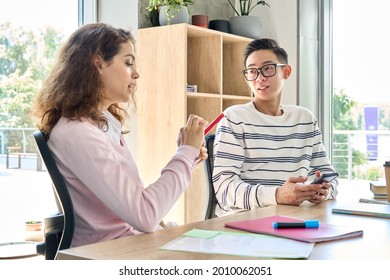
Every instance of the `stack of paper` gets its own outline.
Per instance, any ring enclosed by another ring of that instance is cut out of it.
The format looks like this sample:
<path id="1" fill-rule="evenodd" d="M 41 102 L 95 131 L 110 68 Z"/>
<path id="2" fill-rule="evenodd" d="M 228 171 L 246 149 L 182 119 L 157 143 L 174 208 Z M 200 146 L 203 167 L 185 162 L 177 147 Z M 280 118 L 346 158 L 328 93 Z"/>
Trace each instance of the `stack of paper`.
<path id="1" fill-rule="evenodd" d="M 222 254 L 253 257 L 295 259 L 308 258 L 313 248 L 314 244 L 270 236 L 249 233 L 229 232 L 207 230 L 193 229 L 180 237 L 163 246 L 161 249 L 192 252 L 216 254 Z"/>

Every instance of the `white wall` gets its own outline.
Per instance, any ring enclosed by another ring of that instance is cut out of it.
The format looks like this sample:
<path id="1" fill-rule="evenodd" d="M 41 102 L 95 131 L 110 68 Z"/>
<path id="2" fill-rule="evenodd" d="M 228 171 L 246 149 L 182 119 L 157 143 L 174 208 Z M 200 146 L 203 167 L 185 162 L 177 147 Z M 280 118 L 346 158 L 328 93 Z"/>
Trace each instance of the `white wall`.
<path id="1" fill-rule="evenodd" d="M 136 31 L 138 28 L 138 1 L 130 0 L 114 0 L 116 1 L 108 0 L 98 0 L 98 21 L 108 23 L 114 26 L 129 29 Z"/>
<path id="2" fill-rule="evenodd" d="M 270 7 L 260 5 L 254 8 L 250 15 L 256 15 L 261 19 L 263 27 L 263 35 L 260 37 L 266 37 L 274 39 L 286 50 L 289 56 L 289 63 L 292 67 L 292 73 L 289 79 L 286 83 L 282 97 L 282 104 L 297 104 L 298 100 L 298 81 L 297 83 L 298 75 L 298 12 L 297 8 L 298 4 L 298 0 L 266 0 Z"/>
<path id="3" fill-rule="evenodd" d="M 97 21 L 109 24 L 119 28 L 129 29 L 135 37 L 137 37 L 138 23 L 138 1 L 130 0 L 98 0 L 97 3 L 98 10 L 97 15 Z M 130 121 L 129 125 L 130 129 L 130 133 L 126 135 L 126 141 L 128 146 L 132 153 L 134 158 L 137 159 L 136 148 L 136 135 L 137 131 L 136 120 L 136 116 L 134 112 L 130 112 Z"/>

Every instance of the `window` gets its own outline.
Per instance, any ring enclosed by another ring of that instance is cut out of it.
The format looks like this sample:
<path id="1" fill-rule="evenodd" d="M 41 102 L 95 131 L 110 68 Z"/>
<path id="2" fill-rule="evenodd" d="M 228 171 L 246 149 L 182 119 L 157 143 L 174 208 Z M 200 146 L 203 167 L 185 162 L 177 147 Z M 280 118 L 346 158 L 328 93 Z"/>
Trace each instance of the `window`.
<path id="1" fill-rule="evenodd" d="M 344 0 L 342 1 L 333 1 L 333 125 L 332 161 L 342 178 L 350 180 L 362 180 L 368 186 L 367 181 L 384 180 L 384 170 L 383 165 L 386 160 L 390 160 L 390 111 L 390 96 L 388 90 L 388 65 L 390 65 L 390 58 L 386 51 L 390 48 L 390 44 L 387 39 L 388 25 L 383 22 L 390 8 L 390 2 L 379 0 L 373 0 L 368 3 L 363 0 Z"/>
<path id="2" fill-rule="evenodd" d="M 24 239 L 23 232 L 24 222 L 28 220 L 41 220 L 46 216 L 54 213 L 57 209 L 51 187 L 51 182 L 46 171 L 38 171 L 40 163 L 32 133 L 37 128 L 30 114 L 31 106 L 35 95 L 38 91 L 56 56 L 58 48 L 79 25 L 79 7 L 84 2 L 80 0 L 65 0 L 61 1 L 43 0 L 14 0 L 7 2 L 6 9 L 0 9 L 0 171 L 0 217 L 7 230 L 0 231 L 0 241 L 12 241 Z"/>

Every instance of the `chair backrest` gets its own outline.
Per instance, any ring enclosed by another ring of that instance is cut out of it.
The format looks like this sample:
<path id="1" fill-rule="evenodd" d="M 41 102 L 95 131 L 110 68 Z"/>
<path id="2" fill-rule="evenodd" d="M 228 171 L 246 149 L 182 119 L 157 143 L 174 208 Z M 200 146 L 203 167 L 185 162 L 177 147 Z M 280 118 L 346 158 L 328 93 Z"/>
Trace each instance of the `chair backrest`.
<path id="1" fill-rule="evenodd" d="M 54 259 L 58 250 L 66 249 L 70 247 L 74 232 L 74 210 L 72 201 L 64 180 L 53 157 L 47 142 L 48 137 L 41 131 L 34 132 L 34 137 L 38 147 L 39 151 L 47 169 L 53 183 L 53 187 L 57 201 L 61 209 L 62 214 L 52 217 L 46 219 L 53 221 L 52 225 L 46 227 L 45 232 L 45 253 L 46 259 Z M 38 253 L 42 253 L 42 249 L 37 248 Z M 62 224 L 63 226 L 61 231 Z"/>
<path id="2" fill-rule="evenodd" d="M 214 159 L 213 150 L 214 144 L 215 134 L 208 134 L 205 138 L 206 146 L 208 153 L 208 157 L 205 161 L 204 163 L 206 176 L 206 188 L 207 186 L 206 195 L 206 201 L 205 214 L 204 216 L 205 220 L 208 219 L 214 218 L 216 217 L 215 213 L 215 209 L 217 204 L 217 200 L 215 194 L 212 178 L 213 169 L 214 165 Z"/>

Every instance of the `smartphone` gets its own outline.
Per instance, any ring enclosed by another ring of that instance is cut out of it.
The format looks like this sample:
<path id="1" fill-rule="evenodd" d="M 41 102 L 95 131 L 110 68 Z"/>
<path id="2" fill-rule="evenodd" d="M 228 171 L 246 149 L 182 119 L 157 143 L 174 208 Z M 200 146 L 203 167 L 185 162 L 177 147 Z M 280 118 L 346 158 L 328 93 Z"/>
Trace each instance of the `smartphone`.
<path id="1" fill-rule="evenodd" d="M 310 183 L 313 184 L 319 184 L 323 182 L 329 182 L 333 180 L 339 176 L 340 175 L 336 172 L 332 173 L 329 173 L 323 174 L 318 178 L 317 178 L 312 182 Z"/>

